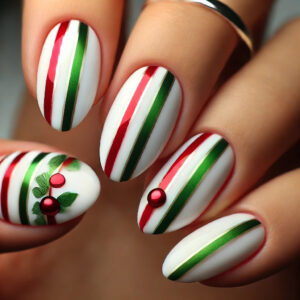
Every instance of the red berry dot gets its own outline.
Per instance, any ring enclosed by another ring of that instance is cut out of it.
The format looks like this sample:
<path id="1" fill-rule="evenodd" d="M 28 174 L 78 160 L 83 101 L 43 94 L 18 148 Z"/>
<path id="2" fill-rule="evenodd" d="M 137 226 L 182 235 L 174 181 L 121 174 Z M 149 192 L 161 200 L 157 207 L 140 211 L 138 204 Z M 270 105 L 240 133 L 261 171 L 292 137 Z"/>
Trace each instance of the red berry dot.
<path id="1" fill-rule="evenodd" d="M 147 199 L 150 206 L 156 208 L 162 206 L 166 201 L 166 194 L 164 190 L 160 188 L 156 188 L 149 192 Z"/>
<path id="2" fill-rule="evenodd" d="M 58 213 L 60 209 L 60 205 L 58 201 L 58 200 L 53 197 L 49 196 L 46 197 L 41 200 L 40 205 L 40 209 L 43 214 L 49 216 L 54 216 Z"/>
<path id="3" fill-rule="evenodd" d="M 59 188 L 63 186 L 65 183 L 65 178 L 62 174 L 58 173 L 57 173 L 53 175 L 52 175 L 50 179 L 50 185 L 55 188 Z"/>

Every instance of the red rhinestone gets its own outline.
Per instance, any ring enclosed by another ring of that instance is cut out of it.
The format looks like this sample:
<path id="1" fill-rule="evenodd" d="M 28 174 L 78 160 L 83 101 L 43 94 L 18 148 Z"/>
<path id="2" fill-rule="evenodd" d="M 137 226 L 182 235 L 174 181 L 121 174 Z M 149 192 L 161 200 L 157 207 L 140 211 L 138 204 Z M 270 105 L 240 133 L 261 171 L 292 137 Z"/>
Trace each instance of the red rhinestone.
<path id="1" fill-rule="evenodd" d="M 41 200 L 40 205 L 40 209 L 43 214 L 49 216 L 54 216 L 58 213 L 60 209 L 60 205 L 58 201 L 58 200 L 53 197 L 49 196 L 46 197 Z"/>
<path id="2" fill-rule="evenodd" d="M 65 178 L 62 174 L 58 173 L 57 173 L 53 175 L 52 175 L 50 179 L 50 185 L 55 188 L 59 188 L 63 186 L 65 183 Z"/>
<path id="3" fill-rule="evenodd" d="M 147 199 L 150 206 L 156 208 L 162 206 L 166 201 L 166 194 L 164 190 L 160 188 L 156 188 L 149 192 Z"/>

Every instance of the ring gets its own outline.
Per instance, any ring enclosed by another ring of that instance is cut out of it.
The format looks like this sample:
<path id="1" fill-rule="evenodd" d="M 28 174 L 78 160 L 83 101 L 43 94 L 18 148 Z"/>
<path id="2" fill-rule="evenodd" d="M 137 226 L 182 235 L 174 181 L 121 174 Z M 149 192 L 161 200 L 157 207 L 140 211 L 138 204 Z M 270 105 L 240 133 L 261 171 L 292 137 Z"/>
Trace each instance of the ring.
<path id="1" fill-rule="evenodd" d="M 230 7 L 223 3 L 217 0 L 183 0 L 186 2 L 198 4 L 211 9 L 215 12 L 223 17 L 233 28 L 244 43 L 245 43 L 249 50 L 252 56 L 254 50 L 253 41 L 252 37 L 246 26 L 242 20 L 237 13 L 234 12 Z"/>
<path id="2" fill-rule="evenodd" d="M 174 2 L 184 2 L 192 4 L 198 4 L 202 6 L 210 9 L 214 12 L 223 17 L 227 22 L 231 26 L 248 49 L 251 56 L 254 51 L 254 45 L 252 37 L 246 26 L 238 14 L 234 12 L 231 8 L 222 2 L 217 0 L 168 0 Z M 150 3 L 158 2 L 162 2 L 162 0 L 145 0 L 144 7 Z"/>

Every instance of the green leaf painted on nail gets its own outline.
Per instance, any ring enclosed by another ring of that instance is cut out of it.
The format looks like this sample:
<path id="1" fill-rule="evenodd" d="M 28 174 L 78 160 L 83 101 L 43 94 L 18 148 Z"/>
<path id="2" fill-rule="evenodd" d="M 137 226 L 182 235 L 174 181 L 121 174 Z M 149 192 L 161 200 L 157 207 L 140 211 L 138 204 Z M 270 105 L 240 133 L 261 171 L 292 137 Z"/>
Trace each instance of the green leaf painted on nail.
<path id="1" fill-rule="evenodd" d="M 38 216 L 35 220 L 35 224 L 39 226 L 46 225 L 46 222 L 43 216 Z"/>
<path id="2" fill-rule="evenodd" d="M 48 163 L 51 170 L 55 170 L 57 168 L 65 161 L 66 157 L 66 155 L 58 155 L 50 159 L 49 163 Z"/>
<path id="3" fill-rule="evenodd" d="M 50 174 L 46 172 L 36 177 L 36 181 L 38 184 L 41 190 L 41 191 L 45 191 L 46 189 L 46 192 L 49 188 L 49 184 Z"/>
<path id="4" fill-rule="evenodd" d="M 47 192 L 47 190 L 41 190 L 40 188 L 36 187 L 34 189 L 33 187 L 32 193 L 33 191 L 33 195 L 37 198 L 40 198 L 44 196 Z"/>
<path id="5" fill-rule="evenodd" d="M 75 159 L 76 160 L 73 160 L 70 164 L 66 166 L 66 169 L 69 171 L 75 171 L 79 170 L 81 165 L 79 160 Z"/>
<path id="6" fill-rule="evenodd" d="M 36 215 L 42 215 L 40 208 L 40 206 L 39 202 L 35 202 L 35 204 L 34 204 L 32 209 L 32 213 Z"/>
<path id="7" fill-rule="evenodd" d="M 57 198 L 62 208 L 66 208 L 72 205 L 75 200 L 76 199 L 78 195 L 77 193 L 66 192 L 62 194 Z"/>

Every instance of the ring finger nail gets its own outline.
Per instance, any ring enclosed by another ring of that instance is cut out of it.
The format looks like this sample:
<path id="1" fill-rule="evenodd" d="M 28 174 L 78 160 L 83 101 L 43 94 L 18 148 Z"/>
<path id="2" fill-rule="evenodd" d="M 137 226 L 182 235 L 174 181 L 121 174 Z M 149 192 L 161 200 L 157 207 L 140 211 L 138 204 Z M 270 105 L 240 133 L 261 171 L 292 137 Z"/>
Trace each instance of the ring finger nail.
<path id="1" fill-rule="evenodd" d="M 146 233 L 158 234 L 179 229 L 191 223 L 205 213 L 211 206 L 228 183 L 232 173 L 234 162 L 234 155 L 231 146 L 219 134 L 203 133 L 195 136 L 186 142 L 169 160 L 163 167 L 148 186 L 141 200 L 138 212 L 138 223 L 142 231 Z"/>
<path id="2" fill-rule="evenodd" d="M 107 176 L 116 181 L 125 181 L 137 176 L 150 166 L 159 155 L 168 141 L 174 128 L 179 115 L 182 99 L 182 92 L 179 83 L 172 73 L 162 67 L 152 66 L 141 68 L 134 72 L 126 81 L 119 92 L 113 104 L 105 122 L 101 139 L 100 148 L 100 158 L 102 166 Z"/>
<path id="3" fill-rule="evenodd" d="M 186 237 L 173 248 L 164 261 L 162 270 L 165 277 L 171 280 L 177 280 L 183 282 L 188 282 L 203 281 L 212 278 L 225 272 L 248 260 L 256 254 L 261 248 L 264 243 L 265 231 L 260 221 L 250 214 L 241 213 L 237 213 L 216 220 L 198 229 Z"/>
<path id="4" fill-rule="evenodd" d="M 78 125 L 85 117 L 94 103 L 98 87 L 100 71 L 100 45 L 97 37 L 94 31 L 87 25 L 77 20 L 71 20 L 60 23 L 53 28 L 48 35 L 45 41 L 40 58 L 37 77 L 37 96 L 40 109 L 47 122 L 54 128 L 58 130 L 66 131 Z"/>
<path id="5" fill-rule="evenodd" d="M 16 152 L 0 158 L 0 218 L 6 221 L 14 224 L 31 225 L 49 225 L 63 223 L 81 215 L 95 202 L 99 195 L 100 189 L 99 181 L 93 170 L 86 164 L 78 160 L 59 153 L 47 153 L 36 151 L 28 152 Z"/>

